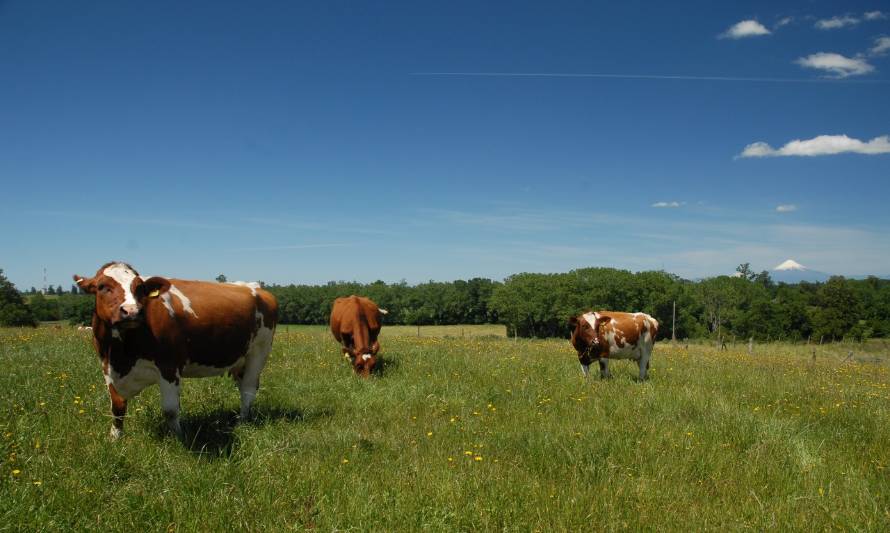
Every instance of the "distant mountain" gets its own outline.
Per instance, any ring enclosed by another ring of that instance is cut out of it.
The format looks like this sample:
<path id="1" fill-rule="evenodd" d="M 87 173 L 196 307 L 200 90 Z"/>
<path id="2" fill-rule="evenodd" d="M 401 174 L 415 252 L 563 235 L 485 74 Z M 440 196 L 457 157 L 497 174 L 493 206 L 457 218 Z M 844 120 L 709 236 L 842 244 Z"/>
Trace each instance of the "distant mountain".
<path id="1" fill-rule="evenodd" d="M 803 281 L 812 282 L 825 282 L 832 276 L 823 272 L 812 270 L 797 262 L 791 259 L 788 259 L 775 267 L 769 272 L 771 279 L 775 282 L 781 282 L 791 284 L 799 283 Z"/>

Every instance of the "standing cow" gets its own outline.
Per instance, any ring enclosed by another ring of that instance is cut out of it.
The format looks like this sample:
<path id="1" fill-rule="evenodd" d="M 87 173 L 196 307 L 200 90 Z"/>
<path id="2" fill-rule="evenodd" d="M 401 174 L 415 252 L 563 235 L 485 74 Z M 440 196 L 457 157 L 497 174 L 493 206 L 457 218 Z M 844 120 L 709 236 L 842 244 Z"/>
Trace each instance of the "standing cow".
<path id="1" fill-rule="evenodd" d="M 646 380 L 650 358 L 658 328 L 658 322 L 652 317 L 644 313 L 630 313 L 606 311 L 584 313 L 570 318 L 569 324 L 572 328 L 571 341 L 577 352 L 585 378 L 589 375 L 589 366 L 594 359 L 599 362 L 601 378 L 611 377 L 608 367 L 608 359 L 631 359 L 637 361 L 639 366 L 639 380 Z"/>
<path id="2" fill-rule="evenodd" d="M 241 397 L 241 418 L 247 417 L 259 386 L 259 375 L 271 350 L 278 309 L 276 298 L 253 283 L 214 283 L 154 277 L 144 279 L 127 263 L 111 262 L 102 266 L 91 279 L 75 275 L 74 280 L 81 289 L 96 296 L 92 321 L 93 343 L 99 357 L 111 400 L 112 419 L 111 436 L 116 439 L 121 435 L 128 401 L 149 385 L 159 384 L 162 410 L 170 429 L 181 437 L 179 418 L 181 378 L 217 376 L 229 372 L 237 383 Z"/>
<path id="3" fill-rule="evenodd" d="M 378 340 L 383 315 L 387 314 L 386 310 L 379 308 L 371 299 L 353 295 L 348 297 L 341 297 L 336 299 L 333 304 L 330 319 L 331 330 L 336 340 L 342 344 L 341 348 L 345 358 L 349 358 L 356 373 L 367 378 L 377 362 L 377 354 L 380 348 Z"/>

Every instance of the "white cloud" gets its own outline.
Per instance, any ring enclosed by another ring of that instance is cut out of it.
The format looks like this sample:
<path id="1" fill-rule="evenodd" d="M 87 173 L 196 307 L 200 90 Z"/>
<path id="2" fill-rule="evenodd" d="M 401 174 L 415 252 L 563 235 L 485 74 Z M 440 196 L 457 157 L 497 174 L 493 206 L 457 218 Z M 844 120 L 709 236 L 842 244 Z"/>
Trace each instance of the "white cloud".
<path id="1" fill-rule="evenodd" d="M 876 38 L 874 46 L 870 49 L 869 53 L 872 55 L 884 55 L 890 48 L 890 37 L 882 37 Z"/>
<path id="2" fill-rule="evenodd" d="M 653 203 L 650 207 L 657 208 L 679 208 L 682 204 L 676 201 L 672 201 L 668 202 L 664 201 L 658 201 L 660 202 Z"/>
<path id="3" fill-rule="evenodd" d="M 863 14 L 864 20 L 876 20 L 883 19 L 887 18 L 887 15 L 880 11 L 875 11 L 867 12 Z"/>
<path id="4" fill-rule="evenodd" d="M 794 21 L 794 17 L 785 17 L 781 19 L 775 24 L 774 29 L 776 29 L 784 26 L 789 24 Z"/>
<path id="5" fill-rule="evenodd" d="M 830 155 L 846 153 L 855 153 L 871 155 L 890 153 L 890 136 L 886 135 L 877 137 L 866 142 L 843 135 L 821 135 L 812 139 L 804 140 L 794 140 L 777 149 L 764 142 L 757 142 L 747 145 L 739 157 L 743 158 L 756 157 L 789 156 L 809 156 Z"/>
<path id="6" fill-rule="evenodd" d="M 846 15 L 844 16 L 836 16 L 829 19 L 821 19 L 816 22 L 815 27 L 822 30 L 838 29 L 859 24 L 861 20 L 857 18 Z"/>
<path id="7" fill-rule="evenodd" d="M 776 212 L 783 213 L 793 212 L 797 210 L 797 206 L 794 204 L 781 204 L 776 207 Z"/>
<path id="8" fill-rule="evenodd" d="M 764 26 L 755 20 L 744 20 L 735 24 L 717 37 L 722 38 L 738 39 L 748 37 L 763 35 L 769 35 L 771 32 Z"/>
<path id="9" fill-rule="evenodd" d="M 797 59 L 795 62 L 802 67 L 820 70 L 827 72 L 834 78 L 845 78 L 849 76 L 863 75 L 873 71 L 875 68 L 861 57 L 849 58 L 837 53 L 832 53 L 821 52 Z"/>

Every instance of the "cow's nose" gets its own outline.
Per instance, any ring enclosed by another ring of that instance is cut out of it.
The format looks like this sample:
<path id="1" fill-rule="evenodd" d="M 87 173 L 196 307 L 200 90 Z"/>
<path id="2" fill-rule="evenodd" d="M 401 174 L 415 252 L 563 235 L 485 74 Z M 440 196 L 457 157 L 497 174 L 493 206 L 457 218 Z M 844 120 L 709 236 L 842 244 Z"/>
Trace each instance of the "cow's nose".
<path id="1" fill-rule="evenodd" d="M 122 305 L 120 308 L 120 312 L 121 318 L 129 318 L 133 317 L 137 315 L 139 310 L 137 306 L 133 305 Z"/>

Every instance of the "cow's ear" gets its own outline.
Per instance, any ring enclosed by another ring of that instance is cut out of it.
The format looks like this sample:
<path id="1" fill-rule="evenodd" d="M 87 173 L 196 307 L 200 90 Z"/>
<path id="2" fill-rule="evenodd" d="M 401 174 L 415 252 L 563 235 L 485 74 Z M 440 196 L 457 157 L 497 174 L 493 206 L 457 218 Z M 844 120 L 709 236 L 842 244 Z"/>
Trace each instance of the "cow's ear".
<path id="1" fill-rule="evenodd" d="M 150 298 L 155 298 L 169 290 L 171 283 L 165 278 L 156 276 L 148 279 L 143 282 L 143 293 Z"/>
<path id="2" fill-rule="evenodd" d="M 91 294 L 96 294 L 96 287 L 95 278 L 84 278 L 81 276 L 76 274 L 72 277 L 78 287 L 86 293 Z"/>
<path id="3" fill-rule="evenodd" d="M 568 325 L 573 329 L 577 328 L 578 322 L 578 318 L 574 315 L 570 317 L 568 321 Z"/>
<path id="4" fill-rule="evenodd" d="M 613 317 L 606 316 L 602 316 L 602 315 L 597 318 L 597 323 L 598 327 L 606 324 L 613 319 L 611 318 Z"/>

